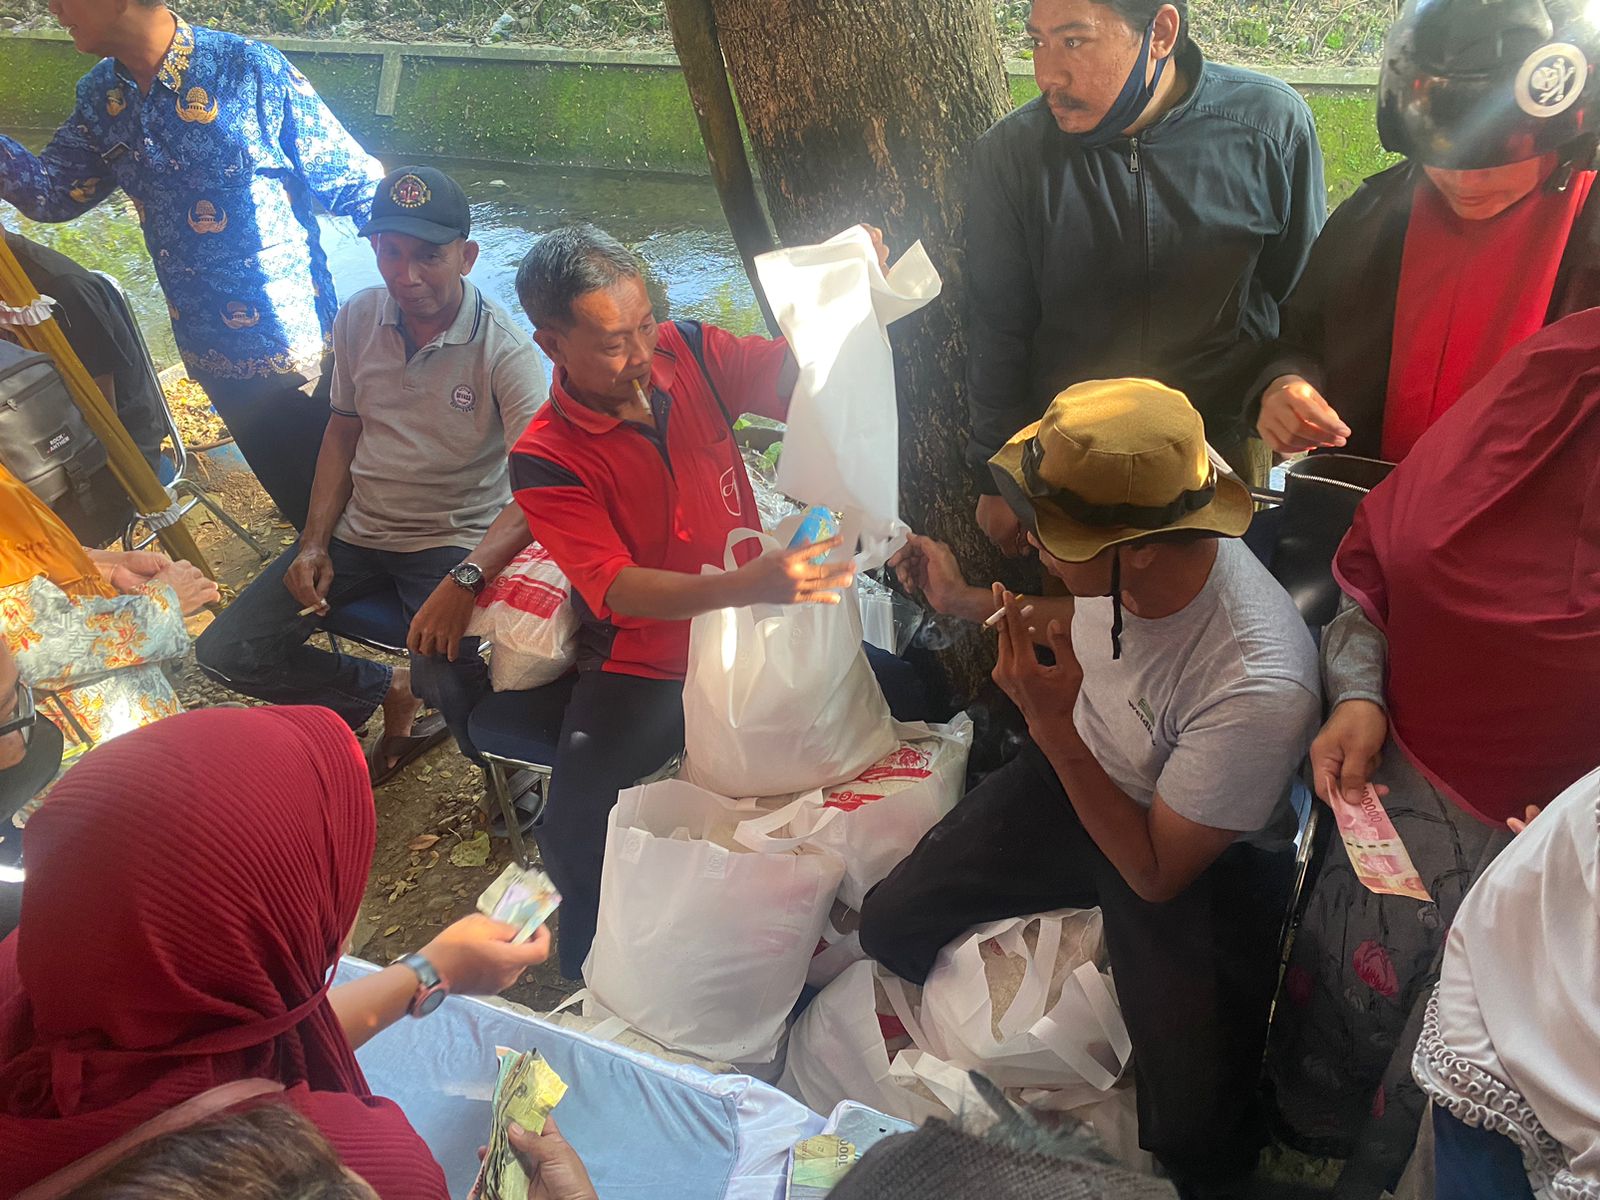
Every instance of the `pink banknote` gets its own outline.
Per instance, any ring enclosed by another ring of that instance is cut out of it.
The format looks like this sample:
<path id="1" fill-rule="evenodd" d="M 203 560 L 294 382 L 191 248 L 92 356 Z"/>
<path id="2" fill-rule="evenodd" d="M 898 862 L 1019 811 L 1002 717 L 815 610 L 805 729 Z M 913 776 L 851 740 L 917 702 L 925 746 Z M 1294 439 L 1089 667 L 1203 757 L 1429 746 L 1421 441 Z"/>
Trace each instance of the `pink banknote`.
<path id="1" fill-rule="evenodd" d="M 1358 803 L 1350 802 L 1331 775 L 1325 785 L 1332 802 L 1335 818 L 1353 867 L 1361 883 L 1373 893 L 1405 896 L 1424 901 L 1432 900 L 1377 793 L 1370 783 L 1365 786 Z"/>

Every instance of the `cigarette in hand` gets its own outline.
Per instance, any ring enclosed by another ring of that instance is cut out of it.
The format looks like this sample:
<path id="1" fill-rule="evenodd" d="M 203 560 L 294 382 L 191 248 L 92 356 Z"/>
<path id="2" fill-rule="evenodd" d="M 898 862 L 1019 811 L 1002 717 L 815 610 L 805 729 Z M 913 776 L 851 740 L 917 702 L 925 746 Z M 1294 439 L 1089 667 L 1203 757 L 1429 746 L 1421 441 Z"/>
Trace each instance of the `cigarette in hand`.
<path id="1" fill-rule="evenodd" d="M 983 623 L 983 628 L 991 629 L 997 626 L 1006 615 L 1006 609 L 1002 607 L 986 619 Z M 1020 615 L 1024 617 L 1032 616 L 1034 609 L 1034 605 L 1026 605 L 1020 611 Z"/>
<path id="2" fill-rule="evenodd" d="M 297 613 L 297 617 L 303 618 L 326 610 L 328 606 L 326 600 L 321 600 L 303 608 Z"/>

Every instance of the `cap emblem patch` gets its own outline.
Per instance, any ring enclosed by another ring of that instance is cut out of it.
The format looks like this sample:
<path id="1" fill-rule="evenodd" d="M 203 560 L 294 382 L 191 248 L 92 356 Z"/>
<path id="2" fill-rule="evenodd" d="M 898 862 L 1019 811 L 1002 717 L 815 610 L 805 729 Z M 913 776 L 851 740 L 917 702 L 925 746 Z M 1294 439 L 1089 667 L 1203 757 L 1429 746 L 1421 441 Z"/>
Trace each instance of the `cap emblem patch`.
<path id="1" fill-rule="evenodd" d="M 390 197 L 394 203 L 405 208 L 416 208 L 427 204 L 431 198 L 431 191 L 425 182 L 414 174 L 406 174 L 396 181 L 391 189 Z"/>

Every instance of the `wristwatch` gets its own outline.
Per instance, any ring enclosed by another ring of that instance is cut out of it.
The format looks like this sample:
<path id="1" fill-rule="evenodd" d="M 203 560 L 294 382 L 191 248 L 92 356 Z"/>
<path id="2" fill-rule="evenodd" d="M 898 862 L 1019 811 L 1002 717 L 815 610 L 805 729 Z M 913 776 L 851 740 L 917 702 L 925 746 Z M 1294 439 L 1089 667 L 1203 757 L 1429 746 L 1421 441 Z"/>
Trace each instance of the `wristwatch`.
<path id="1" fill-rule="evenodd" d="M 482 592 L 485 586 L 485 577 L 483 569 L 472 561 L 465 561 L 449 571 L 449 578 L 456 584 L 476 596 Z"/>
<path id="2" fill-rule="evenodd" d="M 449 994 L 449 989 L 432 963 L 419 953 L 412 953 L 398 959 L 397 963 L 410 969 L 418 976 L 419 986 L 407 1006 L 407 1014 L 418 1019 L 434 1012 Z"/>

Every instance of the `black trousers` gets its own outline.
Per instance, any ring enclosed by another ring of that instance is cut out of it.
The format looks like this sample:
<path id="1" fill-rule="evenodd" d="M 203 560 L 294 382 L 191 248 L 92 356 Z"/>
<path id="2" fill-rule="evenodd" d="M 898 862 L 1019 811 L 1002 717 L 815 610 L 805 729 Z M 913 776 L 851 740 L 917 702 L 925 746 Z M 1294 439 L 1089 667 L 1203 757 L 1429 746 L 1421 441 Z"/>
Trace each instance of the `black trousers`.
<path id="1" fill-rule="evenodd" d="M 860 935 L 867 953 L 910 983 L 924 983 L 941 948 L 973 927 L 997 920 L 1069 907 L 1101 906 L 1112 973 L 1133 1046 L 1141 1145 L 1159 1159 L 1186 1196 L 1229 1195 L 1233 1184 L 1251 1171 L 1264 1139 L 1257 1095 L 1266 1028 L 1277 975 L 1277 940 L 1291 884 L 1293 854 L 1234 844 L 1181 895 L 1163 904 L 1149 903 L 1134 893 L 1082 826 L 1053 768 L 1031 740 L 1017 757 L 981 782 L 866 899 Z"/>
<path id="2" fill-rule="evenodd" d="M 546 809 L 534 831 L 545 868 L 562 896 L 557 938 L 561 972 L 565 978 L 579 978 L 595 933 L 608 818 L 619 791 L 654 773 L 684 747 L 683 683 L 594 671 L 581 672 L 564 717 Z"/>
<path id="3" fill-rule="evenodd" d="M 302 530 L 307 518 L 317 459 L 330 414 L 331 358 L 318 379 L 312 380 L 298 373 L 243 380 L 194 375 L 227 426 L 242 456 L 285 520 Z"/>

